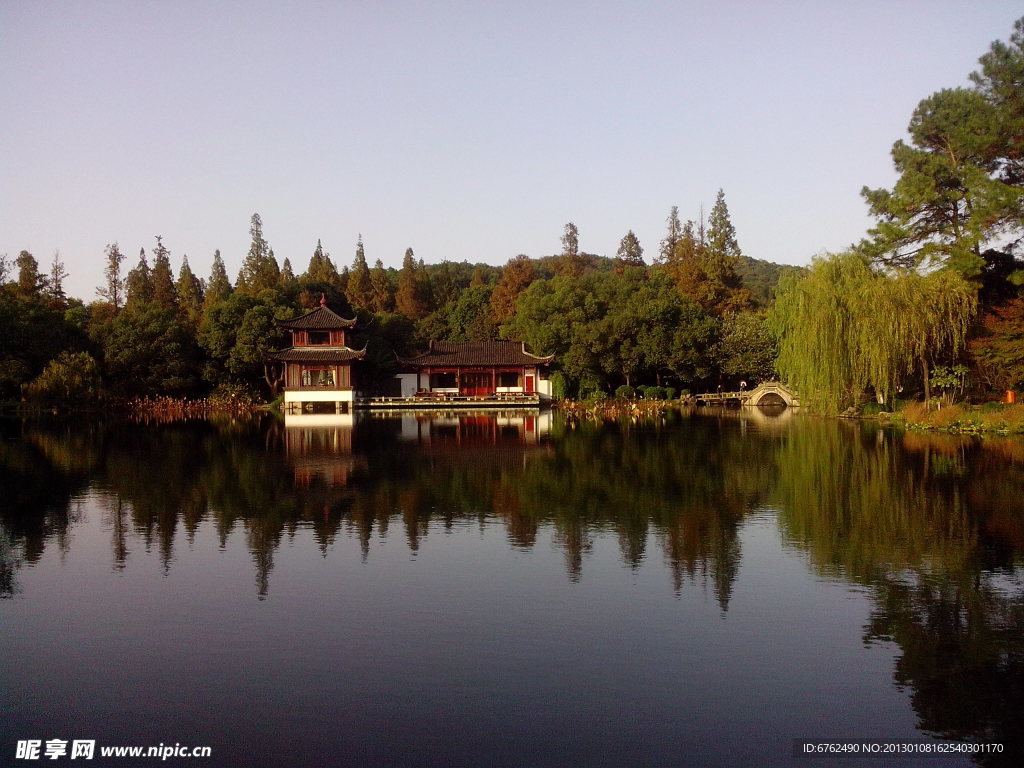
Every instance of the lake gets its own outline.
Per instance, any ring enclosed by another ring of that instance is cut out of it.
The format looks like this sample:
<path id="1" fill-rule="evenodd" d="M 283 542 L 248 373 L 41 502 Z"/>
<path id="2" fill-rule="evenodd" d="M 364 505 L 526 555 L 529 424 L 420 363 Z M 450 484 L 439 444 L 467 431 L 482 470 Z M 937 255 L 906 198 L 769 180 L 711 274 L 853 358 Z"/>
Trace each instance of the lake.
<path id="1" fill-rule="evenodd" d="M 1024 441 L 928 435 L 777 411 L 671 411 L 658 420 L 576 424 L 552 413 L 383 414 L 289 426 L 272 417 L 180 422 L 5 421 L 0 430 L 0 765 L 69 764 L 75 741 L 94 742 L 95 764 L 146 765 L 160 758 L 100 759 L 101 747 L 178 749 L 168 766 L 628 766 L 1023 765 L 1024 741 Z M 984 751 L 912 759 L 906 751 L 871 759 L 799 754 L 797 742 L 890 741 L 905 750 L 969 741 Z M 211 757 L 182 757 L 192 747 L 209 747 Z"/>

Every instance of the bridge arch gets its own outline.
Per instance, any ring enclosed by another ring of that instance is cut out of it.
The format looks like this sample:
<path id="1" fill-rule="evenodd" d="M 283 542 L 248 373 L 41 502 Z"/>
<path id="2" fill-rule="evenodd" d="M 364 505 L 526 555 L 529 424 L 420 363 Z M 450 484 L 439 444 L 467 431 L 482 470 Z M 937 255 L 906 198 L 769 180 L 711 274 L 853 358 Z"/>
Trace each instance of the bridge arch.
<path id="1" fill-rule="evenodd" d="M 761 383 L 751 391 L 746 401 L 746 405 L 774 405 L 783 404 L 787 406 L 799 406 L 799 400 L 797 394 L 779 381 L 770 381 Z"/>

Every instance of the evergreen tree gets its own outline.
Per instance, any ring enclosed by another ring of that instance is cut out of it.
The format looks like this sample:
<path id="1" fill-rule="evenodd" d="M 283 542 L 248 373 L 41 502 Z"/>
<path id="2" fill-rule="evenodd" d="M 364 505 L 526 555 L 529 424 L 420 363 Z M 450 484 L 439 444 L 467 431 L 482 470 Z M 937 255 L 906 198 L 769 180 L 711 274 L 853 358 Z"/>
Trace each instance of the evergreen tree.
<path id="1" fill-rule="evenodd" d="M 919 103 L 908 128 L 912 143 L 896 142 L 891 153 L 899 178 L 892 190 L 863 188 L 862 193 L 878 223 L 860 246 L 868 256 L 890 266 L 907 267 L 949 265 L 970 278 L 978 275 L 983 265 L 981 254 L 983 243 L 1001 234 L 1019 213 L 1021 190 L 996 179 L 998 165 L 990 151 L 997 132 L 997 115 L 982 95 L 965 88 L 943 90 Z"/>
<path id="2" fill-rule="evenodd" d="M 750 293 L 742 288 L 742 282 L 735 269 L 742 254 L 736 239 L 735 229 L 731 222 L 723 190 L 719 189 L 710 217 L 706 248 L 704 250 L 704 271 L 709 284 L 708 294 L 711 298 L 710 308 L 720 313 L 729 310 L 736 310 L 750 304 Z"/>
<path id="3" fill-rule="evenodd" d="M 579 236 L 578 229 L 574 223 L 570 222 L 565 225 L 561 240 L 563 248 L 555 266 L 556 274 L 576 278 L 582 276 L 585 271 L 589 260 L 585 254 L 581 254 L 579 248 Z"/>
<path id="4" fill-rule="evenodd" d="M 660 243 L 658 262 L 663 263 L 669 262 L 673 257 L 676 251 L 677 245 L 682 235 L 682 228 L 679 217 L 678 206 L 672 206 L 667 220 L 667 231 L 666 236 Z"/>
<path id="5" fill-rule="evenodd" d="M 920 102 L 909 124 L 910 143 L 896 142 L 891 153 L 899 178 L 892 190 L 863 188 L 862 193 L 878 223 L 860 245 L 862 252 L 884 265 L 906 267 L 948 266 L 969 277 L 977 277 L 985 267 L 983 252 L 986 244 L 1009 240 L 1019 243 L 1024 230 L 1024 92 L 1024 18 L 1016 20 L 1009 44 L 997 40 L 979 60 L 981 69 L 970 76 L 975 88 L 943 89 Z"/>
<path id="6" fill-rule="evenodd" d="M 233 288 L 218 248 L 214 253 L 210 279 L 207 285 L 204 300 L 204 305 L 208 306 L 224 300 L 233 293 Z"/>
<path id="7" fill-rule="evenodd" d="M 381 260 L 377 259 L 371 273 L 371 283 L 372 289 L 371 310 L 375 313 L 389 313 L 394 311 L 395 297 L 391 282 Z"/>
<path id="8" fill-rule="evenodd" d="M 675 283 L 681 293 L 693 299 L 708 312 L 718 315 L 748 307 L 751 301 L 751 293 L 742 287 L 742 281 L 736 271 L 741 255 L 722 190 L 719 190 L 707 230 L 703 222 L 703 210 L 699 224 L 689 220 L 679 228 L 672 255 L 662 261 L 662 267 Z"/>
<path id="9" fill-rule="evenodd" d="M 97 296 L 111 304 L 115 312 L 119 310 L 124 302 L 125 281 L 121 274 L 121 266 L 125 257 L 120 251 L 116 242 L 106 246 L 107 263 L 104 271 L 105 285 L 96 289 Z"/>
<path id="10" fill-rule="evenodd" d="M 355 256 L 347 281 L 345 293 L 351 306 L 358 309 L 370 309 L 372 302 L 372 282 L 370 276 L 370 271 L 366 259 L 361 233 L 358 238 Z"/>
<path id="11" fill-rule="evenodd" d="M 397 312 L 413 320 L 417 320 L 425 316 L 427 312 L 427 307 L 422 295 L 420 275 L 416 265 L 412 248 L 408 248 L 404 255 L 402 268 L 399 274 L 398 283 L 398 288 L 395 299 Z"/>
<path id="12" fill-rule="evenodd" d="M 187 254 L 182 258 L 182 263 L 175 288 L 178 299 L 180 313 L 181 317 L 193 331 L 197 328 L 201 319 L 204 298 L 202 284 L 192 271 L 189 264 Z"/>
<path id="13" fill-rule="evenodd" d="M 139 263 L 129 272 L 126 281 L 126 308 L 136 309 L 150 303 L 153 297 L 153 290 L 150 269 L 144 249 L 140 249 Z"/>
<path id="14" fill-rule="evenodd" d="M 641 267 L 646 266 L 643 257 L 643 250 L 636 236 L 630 229 L 620 242 L 615 261 L 616 271 L 621 275 L 627 266 L 634 266 Z"/>
<path id="15" fill-rule="evenodd" d="M 150 280 L 152 288 L 152 299 L 157 305 L 176 312 L 178 305 L 178 300 L 170 259 L 170 251 L 162 244 L 162 236 L 156 236 L 157 244 L 154 250 L 154 263 L 150 273 Z"/>
<path id="16" fill-rule="evenodd" d="M 989 51 L 979 59 L 980 71 L 971 74 L 970 78 L 978 91 L 993 109 L 996 116 L 996 127 L 988 153 L 989 158 L 994 164 L 994 171 L 998 179 L 1019 189 L 1024 183 L 1024 95 L 1024 17 L 1017 19 L 1008 45 L 999 40 L 992 43 Z M 1024 215 L 1024 209 L 1017 209 L 1017 223 Z"/>
<path id="17" fill-rule="evenodd" d="M 313 282 L 326 283 L 333 286 L 338 286 L 340 282 L 339 274 L 329 255 L 325 253 L 322 247 L 321 241 L 318 239 L 317 246 L 310 260 L 307 270 L 305 274 L 305 278 Z"/>
<path id="18" fill-rule="evenodd" d="M 67 297 L 63 288 L 64 280 L 69 276 L 58 249 L 55 253 L 51 265 L 50 273 L 47 281 L 46 292 L 54 304 L 59 307 L 63 308 L 67 308 Z"/>
<path id="19" fill-rule="evenodd" d="M 262 221 L 258 213 L 254 213 L 251 219 L 250 233 L 251 237 L 251 243 L 249 251 L 243 262 L 236 285 L 236 290 L 255 296 L 264 290 L 273 289 L 277 287 L 280 277 L 280 269 L 273 252 L 263 235 Z"/>
<path id="20" fill-rule="evenodd" d="M 279 287 L 285 290 L 293 286 L 296 281 L 296 279 L 289 259 L 286 257 L 282 264 L 279 279 Z"/>
<path id="21" fill-rule="evenodd" d="M 439 307 L 435 298 L 433 282 L 422 258 L 418 260 L 417 278 L 417 282 L 420 298 L 424 305 L 424 312 L 427 313 L 434 311 Z M 407 252 L 412 253 L 411 247 Z"/>
<path id="22" fill-rule="evenodd" d="M 40 273 L 38 263 L 32 254 L 26 250 L 22 250 L 16 260 L 15 265 L 17 269 L 17 291 L 21 296 L 34 298 L 39 296 L 46 287 L 48 279 Z"/>

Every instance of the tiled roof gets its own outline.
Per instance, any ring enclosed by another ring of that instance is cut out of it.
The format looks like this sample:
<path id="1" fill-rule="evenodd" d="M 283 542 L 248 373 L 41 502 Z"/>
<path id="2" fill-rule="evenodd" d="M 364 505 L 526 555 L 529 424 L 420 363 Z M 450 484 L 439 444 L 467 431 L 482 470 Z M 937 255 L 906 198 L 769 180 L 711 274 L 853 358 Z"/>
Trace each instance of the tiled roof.
<path id="1" fill-rule="evenodd" d="M 420 355 L 407 358 L 399 358 L 400 363 L 417 367 L 434 366 L 514 366 L 548 364 L 553 360 L 553 355 L 542 357 L 526 352 L 524 343 L 509 341 L 475 342 L 450 342 L 432 341 L 428 351 Z"/>
<path id="2" fill-rule="evenodd" d="M 272 359 L 284 362 L 322 363 L 338 363 L 363 358 L 366 350 L 353 350 L 347 347 L 320 348 L 310 347 L 292 347 L 267 355 Z"/>
<path id="3" fill-rule="evenodd" d="M 292 330 L 304 330 L 308 329 L 321 330 L 329 330 L 354 327 L 356 323 L 356 318 L 346 319 L 341 317 L 323 305 L 310 312 L 289 320 L 280 320 L 276 322 L 279 327 Z"/>

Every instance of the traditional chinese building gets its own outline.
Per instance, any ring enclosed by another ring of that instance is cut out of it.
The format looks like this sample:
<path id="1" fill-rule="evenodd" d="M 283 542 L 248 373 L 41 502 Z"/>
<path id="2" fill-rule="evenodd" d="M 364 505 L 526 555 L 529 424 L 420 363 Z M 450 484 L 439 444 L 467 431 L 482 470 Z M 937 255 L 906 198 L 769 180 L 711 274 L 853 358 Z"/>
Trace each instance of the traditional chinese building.
<path id="1" fill-rule="evenodd" d="M 279 378 L 284 387 L 284 410 L 286 414 L 350 414 L 355 399 L 351 363 L 365 355 L 365 350 L 354 350 L 348 346 L 349 337 L 356 323 L 355 319 L 344 319 L 326 307 L 326 299 L 321 298 L 320 307 L 294 319 L 277 322 L 278 327 L 291 332 L 292 346 L 269 356 L 271 360 L 284 366 Z"/>
<path id="2" fill-rule="evenodd" d="M 474 342 L 465 343 L 432 341 L 425 353 L 412 357 L 397 359 L 407 373 L 401 375 L 403 396 L 424 396 L 526 399 L 543 400 L 550 399 L 551 391 L 548 373 L 553 356 L 537 356 L 526 351 L 524 343 L 508 341 Z"/>

